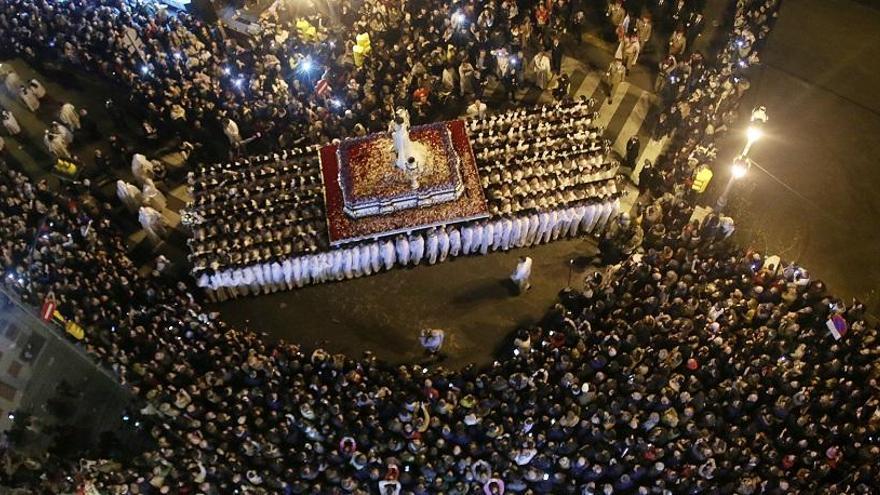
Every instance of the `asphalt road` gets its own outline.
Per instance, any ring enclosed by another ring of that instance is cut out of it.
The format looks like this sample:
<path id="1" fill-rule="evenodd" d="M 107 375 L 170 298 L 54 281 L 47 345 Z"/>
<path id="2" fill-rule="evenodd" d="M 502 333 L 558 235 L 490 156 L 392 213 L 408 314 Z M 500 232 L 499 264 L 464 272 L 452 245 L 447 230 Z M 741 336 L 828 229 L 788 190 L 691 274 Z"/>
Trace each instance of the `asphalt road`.
<path id="1" fill-rule="evenodd" d="M 784 2 L 778 22 L 765 49 L 763 64 L 755 69 L 745 108 L 758 104 L 766 105 L 770 118 L 766 137 L 755 145 L 750 155 L 766 172 L 754 167 L 733 189 L 729 208 L 737 222 L 739 239 L 745 244 L 798 262 L 827 283 L 834 292 L 848 298 L 857 297 L 868 303 L 876 315 L 880 302 L 880 202 L 880 169 L 877 162 L 880 155 L 880 57 L 880 10 L 852 0 L 795 0 Z M 744 143 L 742 131 L 729 133 L 719 156 L 728 164 Z M 716 186 L 728 181 L 727 166 L 716 168 Z"/>

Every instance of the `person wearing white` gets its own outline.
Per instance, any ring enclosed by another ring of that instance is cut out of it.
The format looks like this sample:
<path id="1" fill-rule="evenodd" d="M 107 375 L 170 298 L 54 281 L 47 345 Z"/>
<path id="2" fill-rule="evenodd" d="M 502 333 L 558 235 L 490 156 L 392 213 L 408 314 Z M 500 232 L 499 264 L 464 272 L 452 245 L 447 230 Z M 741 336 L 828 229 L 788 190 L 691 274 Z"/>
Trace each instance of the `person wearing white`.
<path id="1" fill-rule="evenodd" d="M 519 261 L 515 270 L 510 277 L 511 279 L 517 287 L 520 294 L 526 291 L 530 288 L 530 279 L 532 264 L 532 259 L 527 256 L 519 258 Z"/>
<path id="2" fill-rule="evenodd" d="M 146 179 L 152 179 L 155 173 L 154 166 L 151 161 L 146 158 L 143 154 L 135 154 L 133 157 L 131 166 L 132 172 L 138 183 L 143 184 Z"/>
<path id="3" fill-rule="evenodd" d="M 272 281 L 272 292 L 275 292 L 279 290 L 284 286 L 285 280 L 285 276 L 284 271 L 281 264 L 276 260 L 271 263 Z"/>
<path id="4" fill-rule="evenodd" d="M 74 105 L 68 102 L 62 105 L 59 115 L 59 120 L 70 129 L 75 131 L 81 129 L 81 124 L 79 115 Z"/>
<path id="5" fill-rule="evenodd" d="M 43 99 L 46 95 L 46 89 L 37 79 L 33 78 L 29 82 L 29 88 L 38 99 Z"/>
<path id="6" fill-rule="evenodd" d="M 410 245 L 411 259 L 413 266 L 418 266 L 423 258 L 425 251 L 425 242 L 423 236 L 420 234 L 413 234 L 410 240 Z"/>
<path id="7" fill-rule="evenodd" d="M 47 130 L 44 134 L 44 143 L 49 151 L 57 158 L 66 159 L 71 159 L 71 155 L 67 147 L 67 145 L 62 135 L 51 133 Z"/>
<path id="8" fill-rule="evenodd" d="M 142 195 L 140 190 L 135 186 L 122 180 L 117 180 L 117 196 L 130 212 L 137 212 L 142 205 Z"/>
<path id="9" fill-rule="evenodd" d="M 569 236 L 573 238 L 577 237 L 586 209 L 582 204 L 572 209 L 572 221 L 569 230 Z"/>
<path id="10" fill-rule="evenodd" d="M 237 148 L 241 145 L 243 140 L 240 134 L 238 125 L 231 119 L 227 118 L 224 122 L 223 130 L 229 141 L 232 148 Z"/>
<path id="11" fill-rule="evenodd" d="M 598 213 L 600 205 L 596 204 L 592 204 L 587 207 L 588 208 L 582 221 L 582 228 L 584 232 L 588 234 L 593 232 L 594 229 L 599 216 Z"/>
<path id="12" fill-rule="evenodd" d="M 551 219 L 550 215 L 546 212 L 541 212 L 539 215 L 539 221 L 538 230 L 536 235 L 535 244 L 540 244 L 544 242 L 545 237 L 548 237 L 552 227 L 551 222 L 550 224 Z"/>
<path id="13" fill-rule="evenodd" d="M 449 254 L 450 246 L 450 238 L 448 233 L 445 227 L 439 229 L 437 234 L 439 255 L 438 256 L 440 262 L 444 262 Z"/>
<path id="14" fill-rule="evenodd" d="M 383 265 L 385 270 L 390 270 L 393 266 L 395 262 L 395 248 L 394 244 L 391 240 L 387 240 L 382 244 L 382 249 L 381 256 Z"/>
<path id="15" fill-rule="evenodd" d="M 13 69 L 9 69 L 11 70 L 6 74 L 5 81 L 4 80 L 8 93 L 14 94 L 23 86 L 23 82 L 17 73 Z M 9 67 L 7 64 L 5 67 Z"/>
<path id="16" fill-rule="evenodd" d="M 428 233 L 427 241 L 425 246 L 426 248 L 426 254 L 427 262 L 432 265 L 436 263 L 439 255 L 438 249 L 439 245 L 439 240 L 435 229 L 431 229 Z"/>
<path id="17" fill-rule="evenodd" d="M 508 218 L 504 218 L 500 220 L 501 226 L 500 248 L 506 252 L 511 246 L 511 240 L 513 228 L 513 222 Z"/>
<path id="18" fill-rule="evenodd" d="M 167 232 L 164 219 L 160 212 L 148 206 L 142 206 L 139 210 L 138 218 L 141 225 L 153 243 L 159 243 L 165 236 Z"/>
<path id="19" fill-rule="evenodd" d="M 399 235 L 397 240 L 396 251 L 397 257 L 397 261 L 400 265 L 404 267 L 408 265 L 411 256 L 409 242 L 405 235 Z"/>
<path id="20" fill-rule="evenodd" d="M 511 224 L 511 228 L 509 236 L 509 243 L 508 245 L 510 248 L 519 247 L 519 241 L 521 236 L 522 230 L 522 222 L 520 217 L 515 217 L 510 220 Z"/>
<path id="21" fill-rule="evenodd" d="M 164 195 L 155 185 L 151 179 L 148 178 L 144 179 L 144 184 L 142 192 L 144 205 L 145 204 L 159 211 L 163 211 L 166 207 L 167 202 Z"/>
<path id="22" fill-rule="evenodd" d="M 525 245 L 530 246 L 534 245 L 537 238 L 540 227 L 540 216 L 536 214 L 531 214 L 528 219 L 529 224 L 527 236 Z"/>
<path id="23" fill-rule="evenodd" d="M 551 224 L 552 226 L 548 242 L 557 240 L 563 224 L 562 212 L 555 210 L 551 214 Z"/>
<path id="24" fill-rule="evenodd" d="M 254 282 L 252 284 L 251 289 L 254 294 L 258 294 L 265 289 L 267 281 L 264 276 L 264 273 L 261 265 L 259 264 L 248 266 L 249 271 L 253 274 L 254 278 Z"/>
<path id="25" fill-rule="evenodd" d="M 253 275 L 247 267 L 243 267 L 235 270 L 232 275 L 234 286 L 238 294 L 245 296 L 249 294 L 249 288 L 253 286 Z"/>
<path id="26" fill-rule="evenodd" d="M 311 256 L 304 256 L 302 257 L 294 258 L 292 262 L 292 282 L 296 288 L 301 288 L 307 283 L 310 272 L 309 262 L 310 263 Z"/>
<path id="27" fill-rule="evenodd" d="M 471 252 L 473 239 L 474 230 L 470 225 L 465 225 L 462 229 L 461 236 L 461 254 L 466 256 Z"/>
<path id="28" fill-rule="evenodd" d="M 320 283 L 324 281 L 323 274 L 324 258 L 325 254 L 321 253 L 310 260 L 310 276 L 311 280 L 315 283 Z"/>
<path id="29" fill-rule="evenodd" d="M 335 280 L 340 281 L 345 278 L 345 250 L 338 249 L 333 252 L 332 271 L 332 276 Z"/>
<path id="30" fill-rule="evenodd" d="M 286 258 L 281 264 L 283 275 L 283 281 L 285 286 L 288 290 L 293 289 L 295 285 L 294 278 L 294 263 L 298 264 L 297 265 L 297 272 L 299 269 L 299 258 L 290 259 L 292 258 Z"/>
<path id="31" fill-rule="evenodd" d="M 371 267 L 373 273 L 378 273 L 381 269 L 381 252 L 379 243 L 377 242 L 370 243 L 369 248 L 369 256 Z"/>
<path id="32" fill-rule="evenodd" d="M 59 122 L 54 121 L 49 125 L 50 133 L 57 134 L 61 136 L 66 146 L 68 146 L 73 143 L 74 139 L 74 135 L 70 129 Z"/>
<path id="33" fill-rule="evenodd" d="M 477 223 L 473 229 L 472 243 L 470 253 L 465 254 L 472 254 L 478 252 L 481 248 L 483 241 L 484 231 L 484 227 L 482 223 Z"/>
<path id="34" fill-rule="evenodd" d="M 35 96 L 33 92 L 28 87 L 22 86 L 19 90 L 19 96 L 22 101 L 28 108 L 31 112 L 36 112 L 40 105 L 39 99 Z"/>
<path id="35" fill-rule="evenodd" d="M 493 232 L 492 245 L 491 247 L 493 251 L 497 251 L 497 250 L 502 248 L 503 234 L 503 221 L 499 220 L 493 222 Z"/>
<path id="36" fill-rule="evenodd" d="M 12 112 L 7 110 L 2 110 L 2 123 L 8 133 L 12 136 L 18 135 L 21 131 L 20 125 Z"/>
<path id="37" fill-rule="evenodd" d="M 481 244 L 480 248 L 480 252 L 482 255 L 486 255 L 489 249 L 492 244 L 494 237 L 494 227 L 493 222 L 489 221 L 483 226 Z"/>
<path id="38" fill-rule="evenodd" d="M 606 202 L 603 206 L 602 215 L 599 220 L 597 227 L 599 232 L 603 231 L 609 219 L 619 208 L 619 202 L 616 200 L 612 202 Z"/>
<path id="39" fill-rule="evenodd" d="M 342 259 L 343 275 L 345 279 L 352 279 L 354 276 L 353 260 L 353 256 L 352 249 L 348 248 L 345 248 L 342 253 Z"/>
<path id="40" fill-rule="evenodd" d="M 449 254 L 454 257 L 458 257 L 461 252 L 462 248 L 461 235 L 460 231 L 456 227 L 451 227 L 449 235 Z"/>
<path id="41" fill-rule="evenodd" d="M 360 277 L 364 275 L 363 265 L 368 263 L 366 258 L 362 259 L 362 247 L 366 246 L 356 245 L 351 248 L 352 254 L 352 271 L 355 277 Z"/>

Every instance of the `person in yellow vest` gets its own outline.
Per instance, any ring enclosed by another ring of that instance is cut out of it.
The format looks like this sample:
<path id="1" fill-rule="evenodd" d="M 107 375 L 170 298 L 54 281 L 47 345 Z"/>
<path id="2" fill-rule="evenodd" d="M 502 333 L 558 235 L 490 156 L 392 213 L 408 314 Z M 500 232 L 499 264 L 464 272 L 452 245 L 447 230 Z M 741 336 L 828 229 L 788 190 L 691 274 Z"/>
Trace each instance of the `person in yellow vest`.
<path id="1" fill-rule="evenodd" d="M 707 165 L 703 164 L 696 169 L 691 189 L 698 193 L 704 193 L 713 176 L 713 173 Z"/>

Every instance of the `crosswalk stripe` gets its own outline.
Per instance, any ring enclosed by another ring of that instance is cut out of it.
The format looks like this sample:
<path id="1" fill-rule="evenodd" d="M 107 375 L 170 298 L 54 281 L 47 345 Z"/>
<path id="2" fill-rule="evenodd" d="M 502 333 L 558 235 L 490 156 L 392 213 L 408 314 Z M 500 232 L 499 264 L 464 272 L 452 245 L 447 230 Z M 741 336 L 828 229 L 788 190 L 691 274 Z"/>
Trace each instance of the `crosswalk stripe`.
<path id="1" fill-rule="evenodd" d="M 642 126 L 645 121 L 651 106 L 651 95 L 646 92 L 642 92 L 631 111 L 627 117 L 625 123 L 617 134 L 617 137 L 612 147 L 616 151 L 624 156 L 627 141 L 634 135 L 637 135 Z"/>
<path id="2" fill-rule="evenodd" d="M 585 96 L 588 98 L 594 98 L 597 102 L 601 98 L 594 96 L 599 88 L 601 81 L 601 76 L 598 71 L 594 71 L 587 74 L 575 93 L 575 96 Z"/>
<path id="3" fill-rule="evenodd" d="M 609 103 L 603 99 L 602 103 L 596 123 L 596 125 L 606 128 L 610 122 L 618 108 L 622 102 L 629 88 L 630 83 L 624 81 L 618 85 L 613 94 L 611 103 Z"/>

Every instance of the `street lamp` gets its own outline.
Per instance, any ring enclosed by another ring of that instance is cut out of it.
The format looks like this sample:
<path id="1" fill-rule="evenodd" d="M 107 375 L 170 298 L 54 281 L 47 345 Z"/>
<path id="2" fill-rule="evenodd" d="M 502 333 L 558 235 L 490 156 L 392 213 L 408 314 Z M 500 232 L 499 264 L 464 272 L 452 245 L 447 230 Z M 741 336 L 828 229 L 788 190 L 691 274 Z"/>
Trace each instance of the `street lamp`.
<path id="1" fill-rule="evenodd" d="M 727 204 L 729 194 L 734 182 L 744 177 L 747 173 L 751 165 L 747 157 L 741 155 L 735 159 L 731 167 L 731 173 L 730 178 L 723 191 L 716 203 L 715 209 L 716 213 L 720 213 Z"/>
<path id="2" fill-rule="evenodd" d="M 747 140 L 746 145 L 741 154 L 744 156 L 748 154 L 753 144 L 763 137 L 764 133 L 760 126 L 753 124 L 748 127 L 746 132 Z"/>

